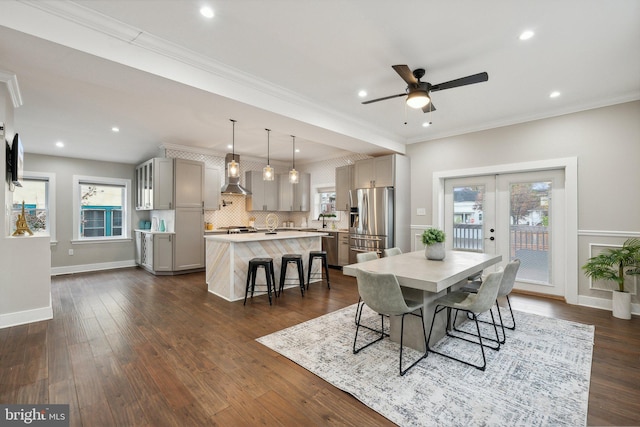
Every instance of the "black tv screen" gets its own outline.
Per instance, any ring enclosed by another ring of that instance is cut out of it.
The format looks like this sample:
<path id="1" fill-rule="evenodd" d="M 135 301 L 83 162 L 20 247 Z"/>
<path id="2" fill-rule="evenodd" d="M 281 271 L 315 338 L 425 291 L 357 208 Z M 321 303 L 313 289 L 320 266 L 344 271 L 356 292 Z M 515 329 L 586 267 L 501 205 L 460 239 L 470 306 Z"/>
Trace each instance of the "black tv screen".
<path id="1" fill-rule="evenodd" d="M 24 152 L 22 144 L 18 133 L 16 133 L 14 137 L 11 149 L 11 180 L 14 185 L 22 187 L 23 175 L 23 170 Z"/>

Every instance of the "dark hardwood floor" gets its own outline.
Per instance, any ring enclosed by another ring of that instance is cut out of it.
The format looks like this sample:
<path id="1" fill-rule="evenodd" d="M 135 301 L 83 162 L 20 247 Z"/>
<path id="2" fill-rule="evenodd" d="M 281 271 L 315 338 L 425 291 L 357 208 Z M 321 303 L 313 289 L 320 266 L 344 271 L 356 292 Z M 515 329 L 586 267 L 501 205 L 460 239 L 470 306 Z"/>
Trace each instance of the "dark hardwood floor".
<path id="1" fill-rule="evenodd" d="M 53 320 L 0 330 L 0 403 L 70 403 L 71 426 L 101 426 L 305 425 L 310 426 L 343 425 L 364 426 L 392 424 L 353 398 L 255 341 L 258 337 L 355 303 L 358 299 L 355 279 L 341 275 L 340 270 L 331 270 L 331 291 L 316 283 L 302 299 L 297 289 L 290 289 L 270 307 L 265 296 L 257 297 L 245 307 L 239 302 L 230 303 L 208 293 L 203 273 L 169 277 L 155 277 L 139 269 L 132 269 L 52 277 Z M 589 402 L 588 425 L 640 425 L 640 317 L 628 321 L 614 319 L 608 311 L 566 305 L 559 301 L 524 295 L 512 295 L 513 308 L 559 318 L 596 325 L 596 331 Z"/>

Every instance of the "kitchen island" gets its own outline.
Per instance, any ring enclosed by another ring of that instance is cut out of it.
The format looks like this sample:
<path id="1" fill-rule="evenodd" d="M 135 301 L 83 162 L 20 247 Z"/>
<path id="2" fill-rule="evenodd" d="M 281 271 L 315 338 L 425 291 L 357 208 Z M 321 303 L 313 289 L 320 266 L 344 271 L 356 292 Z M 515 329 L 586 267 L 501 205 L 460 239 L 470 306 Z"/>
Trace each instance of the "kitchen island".
<path id="1" fill-rule="evenodd" d="M 321 250 L 321 237 L 327 233 L 298 231 L 280 231 L 275 234 L 269 234 L 261 232 L 255 233 L 226 234 L 216 235 L 205 235 L 206 245 L 206 280 L 208 287 L 208 291 L 229 301 L 244 299 L 245 294 L 248 264 L 252 258 L 261 257 L 269 257 L 273 259 L 275 280 L 279 282 L 281 266 L 281 257 L 285 254 L 302 254 L 305 281 L 307 276 L 309 252 Z M 297 279 L 297 274 L 295 266 L 289 266 L 287 270 L 287 278 Z M 263 269 L 258 274 L 257 283 L 265 283 Z M 312 271 L 312 275 L 320 272 L 320 263 L 316 262 Z M 285 284 L 285 288 L 292 287 L 300 288 L 296 281 Z"/>

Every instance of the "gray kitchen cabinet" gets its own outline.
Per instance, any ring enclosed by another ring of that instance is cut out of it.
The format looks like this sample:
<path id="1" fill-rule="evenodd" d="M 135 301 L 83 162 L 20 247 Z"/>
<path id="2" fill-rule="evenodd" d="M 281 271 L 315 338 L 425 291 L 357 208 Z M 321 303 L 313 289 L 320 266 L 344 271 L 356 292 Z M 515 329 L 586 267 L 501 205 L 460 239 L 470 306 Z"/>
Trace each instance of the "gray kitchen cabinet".
<path id="1" fill-rule="evenodd" d="M 204 178 L 205 171 L 203 162 L 176 158 L 174 166 L 174 180 L 175 208 L 204 208 L 203 196 Z"/>
<path id="2" fill-rule="evenodd" d="M 387 156 L 377 157 L 370 159 L 362 160 L 355 162 L 355 188 L 394 187 L 395 167 L 395 155 L 389 155 Z"/>
<path id="3" fill-rule="evenodd" d="M 152 273 L 165 272 L 170 272 L 173 268 L 173 235 L 165 233 L 136 232 L 136 263 Z"/>
<path id="4" fill-rule="evenodd" d="M 200 269 L 204 267 L 204 252 L 203 225 L 204 217 L 202 207 L 198 208 L 178 208 L 175 212 L 175 232 L 173 250 L 173 271 L 179 271 L 196 269 Z"/>
<path id="5" fill-rule="evenodd" d="M 153 234 L 153 270 L 156 272 L 169 272 L 173 270 L 173 236 L 170 234 Z"/>
<path id="6" fill-rule="evenodd" d="M 346 166 L 337 167 L 335 171 L 335 180 L 336 200 L 335 204 L 336 210 L 343 211 L 350 211 L 350 200 L 349 191 L 355 188 L 354 181 L 355 176 L 354 169 L 354 165 L 344 165 Z"/>
<path id="7" fill-rule="evenodd" d="M 204 190 L 203 188 L 204 206 L 204 210 L 219 210 L 220 208 L 221 181 L 220 176 L 220 170 L 206 165 L 204 172 Z"/>
<path id="8" fill-rule="evenodd" d="M 349 255 L 350 251 L 349 242 L 349 232 L 338 232 L 338 266 L 344 266 L 349 264 Z"/>
<path id="9" fill-rule="evenodd" d="M 279 188 L 277 176 L 273 181 L 264 181 L 262 175 L 262 171 L 247 171 L 245 174 L 245 186 L 252 193 L 246 196 L 246 211 L 277 211 L 279 204 L 278 192 Z"/>
<path id="10" fill-rule="evenodd" d="M 277 178 L 279 182 L 278 211 L 301 211 L 305 212 L 310 210 L 310 174 L 306 173 L 299 173 L 299 180 L 298 184 L 290 184 L 288 175 L 278 175 Z"/>
<path id="11" fill-rule="evenodd" d="M 173 158 L 153 158 L 141 164 L 136 167 L 136 210 L 172 209 L 174 182 L 173 184 L 174 168 Z"/>

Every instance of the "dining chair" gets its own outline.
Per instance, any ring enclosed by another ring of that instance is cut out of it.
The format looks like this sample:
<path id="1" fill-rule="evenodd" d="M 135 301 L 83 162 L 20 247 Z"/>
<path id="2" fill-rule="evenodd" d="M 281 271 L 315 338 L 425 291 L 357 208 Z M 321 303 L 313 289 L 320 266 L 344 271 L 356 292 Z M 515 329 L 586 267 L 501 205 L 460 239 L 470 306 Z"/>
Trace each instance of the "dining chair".
<path id="1" fill-rule="evenodd" d="M 353 348 L 354 355 L 389 335 L 384 333 L 384 316 L 401 316 L 400 343 L 399 372 L 401 376 L 423 359 L 427 357 L 428 351 L 426 332 L 423 313 L 424 303 L 415 301 L 405 300 L 396 276 L 389 273 L 379 273 L 358 269 L 356 275 L 359 293 L 363 301 L 358 310 Z M 403 342 L 404 320 L 407 313 L 419 317 L 422 324 L 425 343 L 425 353 L 403 370 Z M 380 336 L 357 349 L 358 334 L 361 326 L 362 312 L 365 305 L 381 315 Z M 419 314 L 414 313 L 419 310 Z"/>
<path id="2" fill-rule="evenodd" d="M 503 275 L 497 297 L 505 297 L 508 305 L 512 321 L 511 326 L 507 326 L 503 320 L 498 299 L 495 301 L 501 328 L 503 337 L 499 342 L 504 345 L 506 339 L 505 328 L 512 330 L 515 330 L 516 323 L 512 308 L 510 303 L 509 296 L 513 288 L 520 265 L 520 259 L 514 259 L 506 265 L 503 271 Z M 472 293 L 477 293 L 482 282 L 473 282 L 460 289 L 462 291 Z M 479 320 L 480 322 L 487 323 L 487 321 Z"/>
<path id="3" fill-rule="evenodd" d="M 378 255 L 376 251 L 371 251 L 369 252 L 365 252 L 357 253 L 356 255 L 356 259 L 357 263 L 360 263 L 373 260 L 378 259 Z M 358 304 L 357 302 L 356 312 L 354 320 L 357 324 L 357 319 L 358 311 L 360 307 L 362 300 L 360 296 L 359 295 Z"/>
<path id="4" fill-rule="evenodd" d="M 481 350 L 483 363 L 480 365 L 433 349 L 430 345 L 427 350 L 445 357 L 455 360 L 484 371 L 486 367 L 485 347 L 495 350 L 499 350 L 500 346 L 497 328 L 491 308 L 496 299 L 501 282 L 503 272 L 495 272 L 489 274 L 480 287 L 477 293 L 469 293 L 461 291 L 455 291 L 447 294 L 437 299 L 433 303 L 435 308 L 427 343 L 430 342 L 436 315 L 442 311 L 448 309 L 453 309 L 457 311 L 463 311 L 469 313 L 475 322 L 477 334 L 467 333 L 477 338 L 477 341 L 473 340 L 454 334 L 447 327 L 446 336 L 453 338 L 460 339 L 475 344 L 479 344 Z M 491 346 L 483 343 L 483 337 L 480 331 L 478 319 L 478 315 L 488 311 L 493 321 L 493 328 L 495 333 L 497 346 Z"/>
<path id="5" fill-rule="evenodd" d="M 387 257 L 394 256 L 402 254 L 402 250 L 401 249 L 396 247 L 391 247 L 393 248 L 388 248 L 383 250 L 383 257 Z"/>

